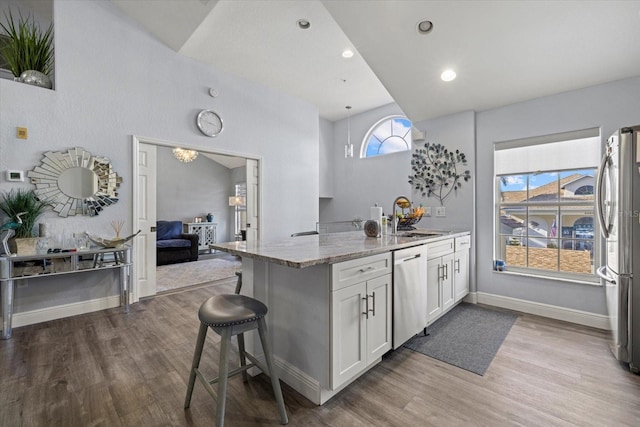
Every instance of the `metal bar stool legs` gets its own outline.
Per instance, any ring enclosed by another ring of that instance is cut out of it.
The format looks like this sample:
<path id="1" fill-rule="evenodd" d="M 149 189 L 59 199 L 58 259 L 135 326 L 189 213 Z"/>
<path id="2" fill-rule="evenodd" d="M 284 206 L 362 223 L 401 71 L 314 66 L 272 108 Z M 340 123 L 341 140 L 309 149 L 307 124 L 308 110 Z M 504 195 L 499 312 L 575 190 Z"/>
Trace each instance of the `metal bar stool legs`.
<path id="1" fill-rule="evenodd" d="M 282 424 L 288 424 L 288 419 L 279 380 L 274 368 L 273 356 L 266 323 L 264 317 L 267 312 L 266 306 L 257 300 L 246 296 L 238 295 L 218 295 L 210 298 L 202 304 L 199 313 L 201 323 L 196 344 L 184 405 L 184 409 L 189 408 L 195 384 L 196 377 L 200 380 L 207 391 L 217 402 L 216 425 L 221 427 L 224 423 L 227 383 L 229 377 L 242 373 L 243 381 L 247 381 L 246 370 L 255 366 L 262 370 L 270 378 Z M 207 332 L 209 326 L 221 336 L 219 368 L 218 377 L 209 381 L 199 370 L 199 366 Z M 245 352 L 244 332 L 249 331 L 257 328 L 265 357 L 266 364 L 262 364 L 252 354 Z M 231 350 L 231 339 L 233 335 L 237 335 L 240 362 L 240 366 L 230 371 L 229 366 L 229 354 Z M 217 397 L 212 385 L 218 383 Z M 252 363 L 247 364 L 246 358 Z"/>

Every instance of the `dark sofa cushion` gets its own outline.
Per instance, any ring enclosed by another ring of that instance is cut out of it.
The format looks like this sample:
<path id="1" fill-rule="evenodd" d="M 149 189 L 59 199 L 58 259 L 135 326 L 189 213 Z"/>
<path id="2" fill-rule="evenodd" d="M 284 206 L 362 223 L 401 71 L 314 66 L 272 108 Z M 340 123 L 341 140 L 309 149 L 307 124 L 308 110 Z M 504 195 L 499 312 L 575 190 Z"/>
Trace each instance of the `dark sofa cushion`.
<path id="1" fill-rule="evenodd" d="M 159 241 L 173 239 L 180 239 L 183 231 L 183 226 L 181 221 L 157 221 L 157 229 L 156 240 Z"/>
<path id="2" fill-rule="evenodd" d="M 157 248 L 174 248 L 183 247 L 190 248 L 191 246 L 191 242 L 190 240 L 182 239 L 165 239 L 163 240 L 157 240 L 156 244 Z"/>

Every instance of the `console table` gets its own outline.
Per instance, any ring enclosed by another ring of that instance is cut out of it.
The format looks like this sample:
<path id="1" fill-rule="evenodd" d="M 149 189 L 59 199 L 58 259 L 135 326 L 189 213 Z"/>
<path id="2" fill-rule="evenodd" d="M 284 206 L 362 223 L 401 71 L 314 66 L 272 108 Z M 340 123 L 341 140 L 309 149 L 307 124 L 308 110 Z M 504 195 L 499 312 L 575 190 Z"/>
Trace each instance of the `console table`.
<path id="1" fill-rule="evenodd" d="M 120 305 L 124 307 L 125 312 L 129 312 L 129 291 L 131 259 L 131 247 L 121 248 L 96 248 L 82 251 L 51 253 L 22 256 L 0 256 L 0 294 L 2 310 L 2 330 L 1 339 L 9 339 L 13 331 L 11 326 L 15 285 L 17 281 L 25 279 L 36 279 L 51 276 L 80 273 L 88 273 L 108 269 L 119 269 L 119 276 L 121 296 Z"/>
<path id="2" fill-rule="evenodd" d="M 212 250 L 209 245 L 216 243 L 216 231 L 217 223 L 209 222 L 199 222 L 195 223 L 186 223 L 187 230 L 186 232 L 190 234 L 197 234 L 199 238 L 198 250 L 209 250 L 210 254 Z"/>

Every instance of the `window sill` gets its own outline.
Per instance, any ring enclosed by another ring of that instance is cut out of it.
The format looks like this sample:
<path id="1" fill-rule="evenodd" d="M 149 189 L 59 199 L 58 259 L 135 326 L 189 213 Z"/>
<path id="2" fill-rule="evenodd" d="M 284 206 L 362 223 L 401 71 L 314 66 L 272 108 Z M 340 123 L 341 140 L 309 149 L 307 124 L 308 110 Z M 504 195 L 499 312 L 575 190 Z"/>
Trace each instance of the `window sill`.
<path id="1" fill-rule="evenodd" d="M 586 279 L 571 278 L 567 277 L 551 276 L 544 275 L 526 272 L 510 271 L 509 270 L 503 271 L 495 271 L 494 269 L 493 274 L 506 275 L 518 276 L 539 279 L 547 280 L 555 282 L 560 282 L 583 285 L 602 287 L 602 285 L 598 278 L 595 275 L 593 281 Z"/>

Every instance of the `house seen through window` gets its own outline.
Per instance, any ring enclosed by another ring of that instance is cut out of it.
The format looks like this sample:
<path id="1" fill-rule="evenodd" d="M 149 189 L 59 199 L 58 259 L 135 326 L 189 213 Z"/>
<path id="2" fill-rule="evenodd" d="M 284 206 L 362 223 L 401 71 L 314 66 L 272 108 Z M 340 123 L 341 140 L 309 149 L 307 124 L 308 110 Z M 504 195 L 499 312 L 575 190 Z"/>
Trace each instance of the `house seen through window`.
<path id="1" fill-rule="evenodd" d="M 495 258 L 505 260 L 508 270 L 558 277 L 581 277 L 589 281 L 595 280 L 594 260 L 598 260 L 598 232 L 596 228 L 594 191 L 596 168 L 599 159 L 600 143 L 599 135 L 583 137 L 583 133 L 578 133 L 576 138 L 567 138 L 567 134 L 552 137 L 551 141 L 524 140 L 502 146 L 495 144 L 496 191 L 496 235 Z M 544 169 L 544 165 L 551 166 L 555 169 Z"/>
<path id="2" fill-rule="evenodd" d="M 364 158 L 404 151 L 411 150 L 412 138 L 411 132 L 412 124 L 410 120 L 403 116 L 390 116 L 382 119 L 374 124 L 367 133 L 363 142 L 360 157 Z"/>

